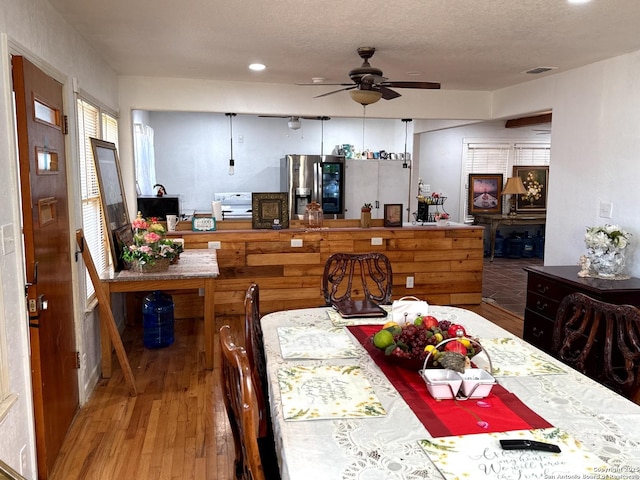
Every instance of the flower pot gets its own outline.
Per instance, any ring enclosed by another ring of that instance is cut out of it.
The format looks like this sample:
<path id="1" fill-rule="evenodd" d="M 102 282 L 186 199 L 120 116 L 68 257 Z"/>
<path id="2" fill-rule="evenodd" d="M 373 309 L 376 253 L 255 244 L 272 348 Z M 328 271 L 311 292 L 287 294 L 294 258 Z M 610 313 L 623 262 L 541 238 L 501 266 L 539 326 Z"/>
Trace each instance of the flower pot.
<path id="1" fill-rule="evenodd" d="M 436 222 L 437 226 L 447 226 L 449 225 L 449 221 L 446 219 L 438 219 Z"/>
<path id="2" fill-rule="evenodd" d="M 371 211 L 369 210 L 361 210 L 361 215 L 360 224 L 361 228 L 369 228 L 371 225 Z"/>
<path id="3" fill-rule="evenodd" d="M 132 264 L 131 270 L 138 273 L 158 273 L 163 272 L 168 270 L 170 263 L 170 259 L 162 257 L 162 258 L 156 258 L 153 264 L 149 263 L 141 263 L 138 261 L 134 261 Z"/>

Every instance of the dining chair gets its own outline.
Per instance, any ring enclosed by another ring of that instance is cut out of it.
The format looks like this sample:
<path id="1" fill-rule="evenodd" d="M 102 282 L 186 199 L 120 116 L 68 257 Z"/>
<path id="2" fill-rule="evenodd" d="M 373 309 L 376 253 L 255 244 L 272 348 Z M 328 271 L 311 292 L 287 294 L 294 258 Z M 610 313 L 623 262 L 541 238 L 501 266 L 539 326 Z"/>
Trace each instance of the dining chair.
<path id="1" fill-rule="evenodd" d="M 258 435 L 262 438 L 268 436 L 270 432 L 270 420 L 266 405 L 268 405 L 267 392 L 266 364 L 263 343 L 263 334 L 260 320 L 259 297 L 259 286 L 255 283 L 251 283 L 246 292 L 244 300 L 245 318 L 244 337 L 245 343 L 244 347 L 247 353 L 251 372 L 253 376 L 257 399 L 258 401 L 260 422 Z"/>
<path id="2" fill-rule="evenodd" d="M 257 400 L 246 351 L 233 340 L 229 325 L 223 325 L 219 332 L 221 351 L 221 384 L 223 388 L 223 396 L 233 436 L 235 452 L 235 459 L 234 463 L 236 478 L 258 480 L 264 480 L 265 478 L 258 442 L 259 414 Z"/>
<path id="3" fill-rule="evenodd" d="M 630 305 L 617 305 L 601 301 L 580 293 L 573 293 L 563 298 L 557 312 L 554 325 L 553 350 L 562 361 L 606 386 L 637 403 L 640 403 L 640 309 Z"/>
<path id="4" fill-rule="evenodd" d="M 324 300 L 326 305 L 330 305 L 335 301 L 367 298 L 379 304 L 387 304 L 391 303 L 392 287 L 392 270 L 391 263 L 386 255 L 376 252 L 368 253 L 336 253 L 331 255 L 325 264 L 322 283 Z M 360 278 L 354 283 L 356 277 Z"/>

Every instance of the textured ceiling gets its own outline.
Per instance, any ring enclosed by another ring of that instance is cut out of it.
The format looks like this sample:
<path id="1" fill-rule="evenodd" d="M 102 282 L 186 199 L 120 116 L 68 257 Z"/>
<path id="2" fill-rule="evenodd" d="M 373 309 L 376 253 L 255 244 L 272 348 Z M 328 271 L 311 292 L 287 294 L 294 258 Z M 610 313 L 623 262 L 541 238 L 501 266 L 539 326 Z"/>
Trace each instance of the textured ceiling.
<path id="1" fill-rule="evenodd" d="M 348 71 L 362 63 L 356 52 L 358 46 L 374 46 L 377 50 L 371 61 L 390 81 L 432 81 L 441 83 L 443 89 L 472 90 L 493 90 L 527 81 L 640 49 L 640 0 L 596 0 L 584 5 L 570 5 L 564 0 L 346 0 L 256 0 L 252 1 L 192 0 L 108 0 L 104 1 L 70 0 L 48 0 L 120 75 L 157 76 L 291 84 L 293 88 L 310 88 L 310 95 L 329 91 L 330 87 L 295 87 L 294 83 L 310 83 L 313 77 L 324 77 L 328 83 L 349 82 Z M 541 65 L 558 69 L 535 76 L 522 72 Z M 265 63 L 268 69 L 259 73 L 249 71 L 247 65 L 253 62 Z"/>

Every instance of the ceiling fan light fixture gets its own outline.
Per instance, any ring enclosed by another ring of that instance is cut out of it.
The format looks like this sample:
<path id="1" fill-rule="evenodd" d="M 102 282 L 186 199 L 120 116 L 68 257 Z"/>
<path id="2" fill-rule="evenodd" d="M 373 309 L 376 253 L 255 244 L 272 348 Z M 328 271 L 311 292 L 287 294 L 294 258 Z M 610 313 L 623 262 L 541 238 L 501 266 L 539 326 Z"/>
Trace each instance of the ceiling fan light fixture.
<path id="1" fill-rule="evenodd" d="M 355 89 L 349 91 L 350 96 L 355 102 L 359 103 L 364 106 L 375 103 L 382 98 L 382 92 L 375 90 L 365 90 Z"/>
<path id="2" fill-rule="evenodd" d="M 293 130 L 297 130 L 301 128 L 301 122 L 298 117 L 292 117 L 288 122 L 288 128 Z"/>

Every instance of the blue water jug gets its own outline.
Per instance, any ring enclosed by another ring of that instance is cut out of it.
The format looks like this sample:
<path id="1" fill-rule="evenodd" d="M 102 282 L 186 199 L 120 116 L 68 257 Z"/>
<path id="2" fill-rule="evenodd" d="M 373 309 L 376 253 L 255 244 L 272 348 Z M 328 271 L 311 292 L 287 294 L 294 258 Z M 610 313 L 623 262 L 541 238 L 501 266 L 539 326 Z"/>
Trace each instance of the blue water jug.
<path id="1" fill-rule="evenodd" d="M 174 341 L 174 304 L 171 296 L 160 291 L 154 291 L 143 298 L 143 340 L 144 346 L 151 349 L 165 347 L 171 345 Z"/>

